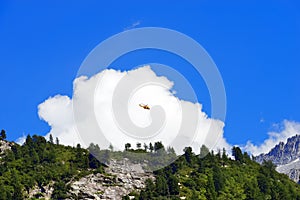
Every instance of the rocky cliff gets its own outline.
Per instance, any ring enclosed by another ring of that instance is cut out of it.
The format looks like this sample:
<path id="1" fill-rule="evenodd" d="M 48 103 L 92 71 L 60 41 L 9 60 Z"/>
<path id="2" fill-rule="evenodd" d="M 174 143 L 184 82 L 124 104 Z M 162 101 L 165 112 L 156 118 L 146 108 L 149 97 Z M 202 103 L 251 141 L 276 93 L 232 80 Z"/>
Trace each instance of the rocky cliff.
<path id="1" fill-rule="evenodd" d="M 264 159 L 265 160 L 269 160 L 273 162 L 277 167 L 276 169 L 278 172 L 287 174 L 290 178 L 296 182 L 299 182 L 300 168 L 300 135 L 297 135 L 287 139 L 287 143 L 281 142 L 274 147 L 270 152 L 266 154 L 262 154 L 256 157 L 256 161 L 260 163 L 262 163 Z"/>
<path id="2" fill-rule="evenodd" d="M 0 158 L 6 154 L 4 153 L 8 150 L 11 150 L 11 148 L 14 144 L 11 142 L 10 142 L 4 140 L 0 140 Z"/>
<path id="3" fill-rule="evenodd" d="M 129 195 L 131 191 L 139 191 L 145 187 L 145 182 L 148 178 L 154 180 L 153 174 L 144 170 L 142 166 L 147 164 L 145 163 L 139 164 L 135 164 L 131 162 L 126 158 L 119 161 L 111 160 L 109 165 L 106 169 L 106 174 L 91 174 L 76 181 L 71 183 L 71 193 L 80 198 L 81 199 L 108 199 L 121 200 L 123 196 Z"/>

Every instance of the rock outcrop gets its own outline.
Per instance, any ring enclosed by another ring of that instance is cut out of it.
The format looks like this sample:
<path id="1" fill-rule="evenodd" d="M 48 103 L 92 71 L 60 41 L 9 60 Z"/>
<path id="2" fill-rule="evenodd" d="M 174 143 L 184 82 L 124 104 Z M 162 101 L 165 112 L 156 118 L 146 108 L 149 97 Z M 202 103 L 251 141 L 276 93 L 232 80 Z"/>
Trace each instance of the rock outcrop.
<path id="1" fill-rule="evenodd" d="M 38 187 L 37 185 L 29 191 L 28 198 L 29 199 L 38 199 L 39 197 L 46 200 L 50 200 L 51 198 L 51 196 L 54 190 L 53 186 L 54 184 L 54 182 L 49 183 L 46 187 L 45 185 L 43 188 Z"/>
<path id="2" fill-rule="evenodd" d="M 154 180 L 154 177 L 152 173 L 144 171 L 142 167 L 143 164 L 136 164 L 132 163 L 127 159 L 120 160 L 122 161 L 111 160 L 105 174 L 91 174 L 76 181 L 71 183 L 71 187 L 72 189 L 70 193 L 82 199 L 113 199 L 115 200 L 122 199 L 122 197 L 127 195 L 133 191 L 138 191 L 145 187 L 145 183 L 146 179 L 150 179 Z"/>
<path id="3" fill-rule="evenodd" d="M 87 200 L 91 199 L 98 200 L 106 199 L 121 200 L 123 196 L 129 195 L 131 191 L 139 191 L 145 187 L 145 182 L 148 178 L 154 180 L 154 175 L 151 173 L 144 170 L 143 167 L 147 165 L 147 162 L 140 164 L 135 164 L 131 162 L 126 158 L 120 161 L 112 160 L 106 169 L 104 174 L 98 173 L 93 175 L 93 173 L 83 177 L 76 181 L 71 181 L 69 184 L 71 187 L 69 200 L 79 199 L 83 199 Z M 50 184 L 42 188 L 42 189 L 37 186 L 30 190 L 28 197 L 31 198 L 39 196 L 39 197 L 47 200 L 51 199 L 51 195 L 53 191 L 54 182 L 51 182 Z"/>
<path id="4" fill-rule="evenodd" d="M 0 140 L 0 158 L 4 156 L 4 155 L 7 150 L 11 150 L 11 147 L 14 145 L 12 144 L 14 143 L 3 140 Z"/>

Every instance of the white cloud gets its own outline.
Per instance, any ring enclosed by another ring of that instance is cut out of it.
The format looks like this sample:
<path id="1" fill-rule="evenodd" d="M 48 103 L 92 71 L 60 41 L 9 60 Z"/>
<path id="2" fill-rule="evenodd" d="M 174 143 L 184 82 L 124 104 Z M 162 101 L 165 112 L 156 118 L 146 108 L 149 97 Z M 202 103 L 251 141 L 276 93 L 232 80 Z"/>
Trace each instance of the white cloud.
<path id="1" fill-rule="evenodd" d="M 15 142 L 20 145 L 23 145 L 25 142 L 27 137 L 24 133 L 22 136 L 18 138 Z"/>
<path id="2" fill-rule="evenodd" d="M 79 143 L 80 139 L 76 133 L 75 125 L 73 117 L 72 105 L 72 101 L 68 96 L 55 95 L 57 96 L 51 97 L 44 102 L 38 106 L 38 114 L 40 118 L 48 123 L 51 128 L 50 132 L 47 134 L 46 138 L 49 138 L 49 135 L 52 134 L 54 138 L 57 137 L 59 138 L 61 143 L 67 145 L 73 146 Z"/>
<path id="3" fill-rule="evenodd" d="M 46 137 L 52 134 L 54 138 L 58 137 L 61 143 L 67 145 L 75 145 L 79 143 L 86 147 L 91 142 L 98 143 L 100 147 L 106 148 L 111 142 L 116 149 L 123 149 L 125 143 L 129 142 L 133 144 L 137 142 L 147 143 L 150 142 L 161 141 L 167 146 L 174 146 L 177 152 L 181 152 L 185 146 L 192 146 L 195 152 L 199 152 L 200 147 L 203 143 L 212 148 L 223 148 L 230 149 L 230 146 L 223 137 L 223 132 L 224 122 L 210 118 L 202 111 L 202 105 L 198 103 L 193 103 L 178 99 L 172 92 L 173 83 L 165 77 L 159 77 L 153 72 L 149 66 L 146 66 L 135 70 L 122 72 L 114 70 L 105 70 L 89 78 L 83 76 L 74 80 L 74 95 L 72 100 L 66 96 L 58 95 L 50 98 L 38 106 L 38 113 L 41 119 L 47 122 L 51 128 Z M 141 103 L 149 104 L 151 110 L 145 110 L 138 106 Z M 151 133 L 156 133 L 156 135 L 148 135 Z"/>
<path id="4" fill-rule="evenodd" d="M 141 24 L 141 21 L 136 21 L 129 26 L 123 29 L 125 30 L 129 30 L 135 28 Z"/>
<path id="5" fill-rule="evenodd" d="M 300 133 L 300 123 L 292 121 L 284 120 L 281 125 L 277 124 L 275 124 L 272 126 L 279 130 L 277 131 L 269 132 L 268 135 L 269 136 L 263 143 L 259 145 L 255 145 L 250 141 L 248 141 L 246 145 L 243 148 L 244 150 L 249 152 L 256 156 L 262 153 L 267 153 L 273 148 L 280 142 L 287 142 L 287 139 L 297 134 L 299 135 Z"/>

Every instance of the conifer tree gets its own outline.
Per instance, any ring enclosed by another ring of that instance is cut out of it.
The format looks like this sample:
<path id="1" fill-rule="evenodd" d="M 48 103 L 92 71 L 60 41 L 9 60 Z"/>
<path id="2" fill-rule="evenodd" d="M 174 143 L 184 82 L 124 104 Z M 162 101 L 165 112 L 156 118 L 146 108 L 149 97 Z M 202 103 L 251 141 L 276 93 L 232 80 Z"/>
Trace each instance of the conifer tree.
<path id="1" fill-rule="evenodd" d="M 6 135 L 6 131 L 5 130 L 1 130 L 0 137 L 1 140 L 5 140 L 7 136 Z"/>
<path id="2" fill-rule="evenodd" d="M 52 144 L 54 144 L 53 137 L 51 133 L 49 137 L 49 142 Z"/>
<path id="3" fill-rule="evenodd" d="M 60 144 L 59 141 L 58 137 L 56 137 L 56 145 L 59 145 Z"/>

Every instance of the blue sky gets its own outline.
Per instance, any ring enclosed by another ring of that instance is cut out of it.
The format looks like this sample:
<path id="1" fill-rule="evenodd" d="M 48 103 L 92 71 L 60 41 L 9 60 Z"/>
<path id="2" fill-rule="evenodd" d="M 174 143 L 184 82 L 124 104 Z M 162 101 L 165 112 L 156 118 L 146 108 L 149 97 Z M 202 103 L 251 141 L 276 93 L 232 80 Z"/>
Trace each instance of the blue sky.
<path id="1" fill-rule="evenodd" d="M 250 140 L 258 144 L 267 138 L 267 132 L 272 129 L 274 123 L 280 123 L 285 119 L 300 122 L 300 66 L 300 4 L 296 1 L 216 1 L 198 0 L 184 3 L 173 3 L 157 1 L 137 1 L 101 3 L 100 1 L 77 2 L 73 1 L 48 1 L 48 3 L 39 1 L 0 1 L 0 64 L 1 68 L 0 105 L 0 127 L 7 131 L 8 139 L 13 140 L 25 134 L 46 134 L 49 130 L 48 125 L 39 119 L 37 112 L 37 106 L 50 96 L 61 94 L 72 96 L 72 82 L 82 61 L 93 48 L 103 40 L 128 28 L 139 27 L 163 27 L 179 31 L 193 38 L 203 46 L 214 60 L 223 78 L 227 95 L 227 112 L 225 136 L 230 144 L 243 144 Z M 204 107 L 204 111 L 210 114 L 210 98 L 206 87 L 199 77 L 195 78 L 192 71 L 184 70 L 187 64 L 170 55 L 155 51 L 149 51 L 126 55 L 112 64 L 123 69 L 145 63 L 159 62 L 180 68 L 182 63 L 182 71 L 196 88 L 198 98 Z M 178 88 L 178 95 L 183 98 L 189 98 Z"/>

